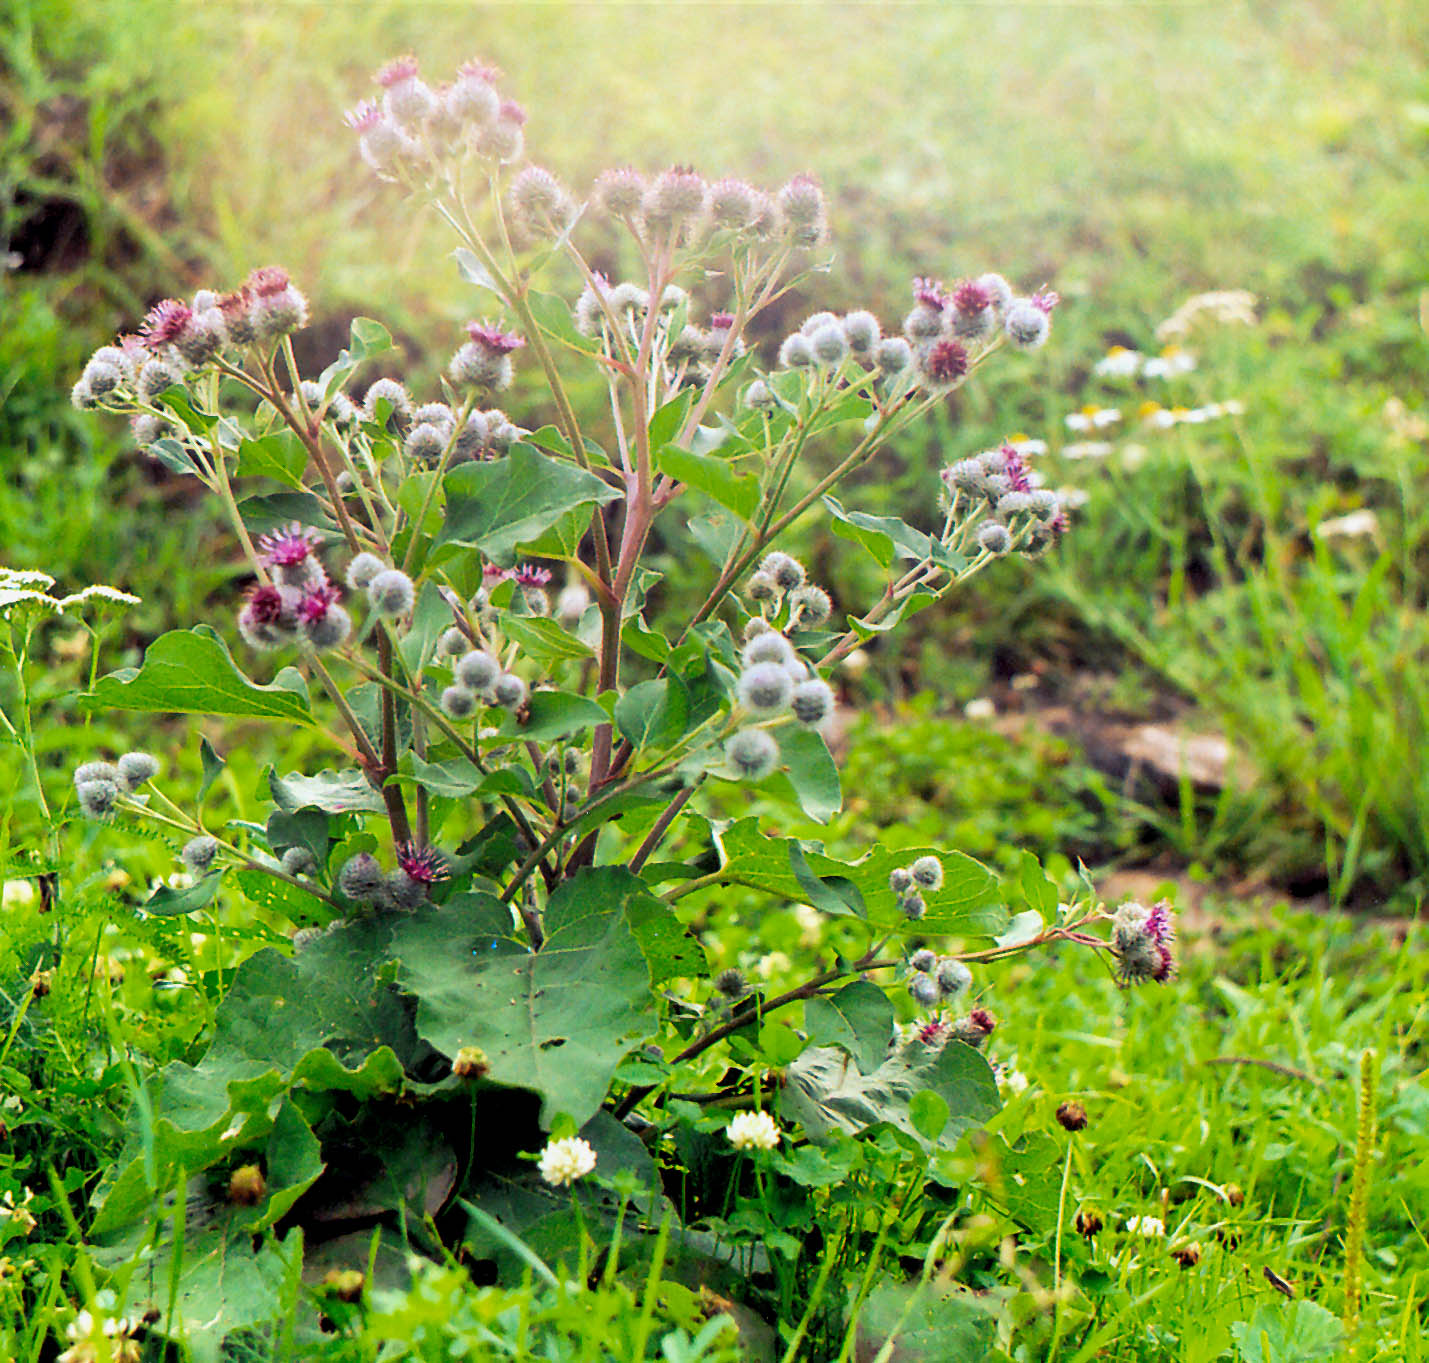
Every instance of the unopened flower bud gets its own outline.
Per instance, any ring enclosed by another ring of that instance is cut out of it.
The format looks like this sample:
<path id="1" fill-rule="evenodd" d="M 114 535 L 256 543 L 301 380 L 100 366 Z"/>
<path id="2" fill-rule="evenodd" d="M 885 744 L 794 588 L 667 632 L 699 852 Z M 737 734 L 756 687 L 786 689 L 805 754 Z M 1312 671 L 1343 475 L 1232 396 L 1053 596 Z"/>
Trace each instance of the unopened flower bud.
<path id="1" fill-rule="evenodd" d="M 482 1078 L 489 1072 L 489 1061 L 485 1052 L 479 1046 L 466 1046 L 459 1049 L 451 1064 L 452 1075 L 462 1078 Z"/>
<path id="2" fill-rule="evenodd" d="M 812 678 L 797 685 L 792 692 L 791 703 L 796 720 L 805 726 L 816 727 L 824 723 L 834 709 L 834 694 L 826 682 L 818 678 Z"/>
<path id="3" fill-rule="evenodd" d="M 871 312 L 859 310 L 848 314 L 843 319 L 842 327 L 849 351 L 857 358 L 866 359 L 872 356 L 881 338 L 881 329 L 876 317 Z"/>
<path id="4" fill-rule="evenodd" d="M 825 204 L 823 192 L 817 180 L 810 175 L 802 174 L 794 177 L 779 190 L 777 197 L 777 205 L 786 223 L 794 227 L 810 228 L 821 224 L 825 215 Z"/>
<path id="5" fill-rule="evenodd" d="M 365 591 L 380 573 L 386 569 L 384 562 L 374 554 L 365 551 L 359 553 L 351 560 L 346 571 L 346 582 L 355 591 Z"/>
<path id="6" fill-rule="evenodd" d="M 1011 534 L 1005 526 L 996 521 L 986 521 L 978 528 L 977 541 L 981 550 L 995 556 L 1003 556 L 1009 552 L 1012 542 Z"/>
<path id="7" fill-rule="evenodd" d="M 452 685 L 443 690 L 440 697 L 440 707 L 451 719 L 464 720 L 470 718 L 477 708 L 477 695 L 462 685 Z"/>
<path id="8" fill-rule="evenodd" d="M 933 973 L 945 998 L 953 998 L 971 988 L 972 980 L 971 970 L 962 962 L 954 958 L 942 958 L 938 963 Z"/>
<path id="9" fill-rule="evenodd" d="M 380 865 L 370 853 L 360 852 L 349 858 L 338 873 L 337 888 L 347 898 L 358 903 L 369 903 L 377 897 L 383 886 L 384 876 Z"/>
<path id="10" fill-rule="evenodd" d="M 1088 1125 L 1088 1118 L 1085 1109 L 1080 1103 L 1068 1100 L 1062 1103 L 1056 1110 L 1056 1119 L 1063 1128 L 1070 1132 L 1077 1132 L 1082 1130 Z"/>
<path id="11" fill-rule="evenodd" d="M 774 409 L 778 405 L 777 400 L 773 392 L 763 380 L 755 380 L 744 392 L 743 399 L 747 406 L 759 411 L 766 411 Z"/>
<path id="12" fill-rule="evenodd" d="M 385 419 L 385 428 L 389 430 L 405 429 L 412 415 L 412 404 L 406 389 L 401 383 L 391 379 L 379 379 L 369 386 L 364 398 L 363 413 L 366 420 L 372 423 L 380 423 Z"/>
<path id="13" fill-rule="evenodd" d="M 778 593 L 778 587 L 772 575 L 761 570 L 752 574 L 746 585 L 746 593 L 752 600 L 759 601 L 772 600 Z"/>
<path id="14" fill-rule="evenodd" d="M 159 771 L 159 762 L 148 753 L 133 751 L 123 754 L 117 761 L 117 772 L 126 791 L 132 792 L 152 779 Z"/>
<path id="15" fill-rule="evenodd" d="M 936 891 L 942 887 L 944 874 L 942 864 L 936 856 L 926 855 L 915 860 L 909 868 L 913 881 L 923 889 Z"/>
<path id="16" fill-rule="evenodd" d="M 730 968 L 722 971 L 715 977 L 714 986 L 717 992 L 732 1000 L 736 1000 L 744 996 L 748 991 L 748 983 L 743 973 L 739 969 Z"/>
<path id="17" fill-rule="evenodd" d="M 439 638 L 437 646 L 437 655 L 442 658 L 455 658 L 461 656 L 469 647 L 469 639 L 465 632 L 459 628 L 454 626 L 444 631 Z"/>
<path id="18" fill-rule="evenodd" d="M 217 841 L 209 835 L 199 835 L 187 842 L 181 851 L 181 860 L 192 875 L 201 876 L 209 871 L 215 861 L 219 848 Z"/>
<path id="19" fill-rule="evenodd" d="M 873 352 L 875 366 L 884 374 L 895 375 L 903 372 L 910 368 L 913 362 L 913 351 L 907 340 L 901 337 L 886 337 L 877 343 Z"/>
<path id="20" fill-rule="evenodd" d="M 508 709 L 518 709 L 527 699 L 527 688 L 525 683 L 517 674 L 506 673 L 498 677 L 492 688 L 492 695 L 497 704 Z"/>
<path id="21" fill-rule="evenodd" d="M 82 812 L 88 817 L 98 819 L 103 818 L 113 811 L 120 792 L 120 787 L 117 782 L 105 779 L 90 779 L 76 782 L 76 796 Z"/>
<path id="22" fill-rule="evenodd" d="M 916 973 L 908 980 L 908 991 L 915 1001 L 924 1008 L 932 1008 L 941 1001 L 941 993 L 935 980 L 925 973 Z"/>
<path id="23" fill-rule="evenodd" d="M 453 669 L 457 682 L 471 691 L 481 693 L 491 688 L 501 674 L 500 663 L 489 653 L 480 649 L 468 651 L 460 657 Z"/>
<path id="24" fill-rule="evenodd" d="M 790 555 L 781 551 L 773 551 L 765 556 L 760 566 L 760 571 L 771 575 L 781 591 L 790 592 L 803 585 L 805 578 L 805 571 L 802 565 Z"/>
<path id="25" fill-rule="evenodd" d="M 742 672 L 738 682 L 737 693 L 740 704 L 756 715 L 768 716 L 780 713 L 789 707 L 792 698 L 793 684 L 787 670 L 777 663 L 758 663 Z"/>
<path id="26" fill-rule="evenodd" d="M 809 339 L 801 333 L 795 332 L 785 338 L 779 349 L 778 361 L 781 366 L 787 368 L 805 368 L 814 364 L 814 352 Z"/>
<path id="27" fill-rule="evenodd" d="M 927 948 L 921 948 L 909 958 L 909 965 L 913 970 L 923 973 L 930 973 L 938 963 L 938 958 L 932 950 Z"/>
<path id="28" fill-rule="evenodd" d="M 1103 1229 L 1104 1221 L 1100 1212 L 1092 1207 L 1086 1207 L 1078 1210 L 1074 1222 L 1075 1230 L 1085 1238 L 1089 1240 L 1093 1238 Z"/>
<path id="29" fill-rule="evenodd" d="M 926 903 L 922 896 L 914 891 L 902 896 L 899 900 L 898 906 L 901 913 L 911 921 L 918 921 L 926 916 L 927 908 Z"/>
<path id="30" fill-rule="evenodd" d="M 910 869 L 899 867 L 890 872 L 889 879 L 890 888 L 896 896 L 908 893 L 912 888 L 913 880 Z"/>
<path id="31" fill-rule="evenodd" d="M 411 610 L 414 600 L 414 586 L 410 576 L 397 569 L 385 569 L 370 580 L 367 590 L 369 599 L 378 613 L 389 618 L 399 617 Z"/>
<path id="32" fill-rule="evenodd" d="M 600 208 L 614 216 L 632 218 L 639 213 L 647 187 L 643 177 L 635 170 L 629 167 L 603 171 L 595 182 L 592 192 L 592 201 Z"/>
<path id="33" fill-rule="evenodd" d="M 849 347 L 842 325 L 835 319 L 813 333 L 809 338 L 815 360 L 822 365 L 837 366 L 847 358 Z"/>
<path id="34" fill-rule="evenodd" d="M 1047 314 L 1029 299 L 1018 299 L 1008 308 L 1004 321 L 1004 329 L 1010 342 L 1018 349 L 1027 350 L 1036 349 L 1046 342 L 1050 329 L 1050 323 Z"/>
<path id="35" fill-rule="evenodd" d="M 284 850 L 280 859 L 280 866 L 284 873 L 295 878 L 302 876 L 312 875 L 317 869 L 315 857 L 309 848 L 302 846 L 293 846 Z"/>
<path id="36" fill-rule="evenodd" d="M 228 1190 L 228 1199 L 232 1204 L 242 1206 L 254 1206 L 261 1202 L 267 1193 L 266 1180 L 260 1167 L 255 1164 L 248 1164 L 235 1169 L 230 1178 Z"/>
<path id="37" fill-rule="evenodd" d="M 447 446 L 447 433 L 434 424 L 426 421 L 413 425 L 404 442 L 404 452 L 408 459 L 415 463 L 436 464 L 441 458 Z"/>
<path id="38" fill-rule="evenodd" d="M 747 668 L 763 663 L 775 663 L 784 667 L 797 656 L 785 636 L 773 630 L 764 622 L 764 628 L 753 632 L 742 652 L 742 662 Z"/>
<path id="39" fill-rule="evenodd" d="M 743 779 L 753 782 L 761 781 L 773 772 L 778 756 L 778 749 L 774 739 L 764 729 L 748 728 L 738 732 L 729 739 L 724 748 L 726 758 Z"/>

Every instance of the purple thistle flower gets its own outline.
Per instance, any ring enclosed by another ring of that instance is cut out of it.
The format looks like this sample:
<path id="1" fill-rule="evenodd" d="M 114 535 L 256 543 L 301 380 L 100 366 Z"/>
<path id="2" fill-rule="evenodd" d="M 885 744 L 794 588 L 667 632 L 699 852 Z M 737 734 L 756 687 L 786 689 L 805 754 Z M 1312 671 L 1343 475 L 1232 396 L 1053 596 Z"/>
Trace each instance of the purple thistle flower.
<path id="1" fill-rule="evenodd" d="M 284 617 L 287 604 L 280 589 L 271 585 L 259 585 L 250 592 L 245 610 L 255 624 L 263 625 L 276 623 Z"/>
<path id="2" fill-rule="evenodd" d="M 515 575 L 512 570 L 505 569 L 494 563 L 489 562 L 483 566 L 483 578 L 486 583 L 501 582 L 511 579 Z"/>
<path id="3" fill-rule="evenodd" d="M 389 88 L 402 82 L 416 77 L 419 69 L 418 58 L 409 54 L 391 60 L 378 71 L 375 76 L 376 82 L 385 88 Z"/>
<path id="4" fill-rule="evenodd" d="M 424 886 L 429 886 L 450 876 L 450 871 L 443 856 L 433 848 L 420 848 L 414 843 L 400 844 L 397 849 L 397 860 L 399 868 L 412 880 Z"/>
<path id="5" fill-rule="evenodd" d="M 486 323 L 473 321 L 467 324 L 466 330 L 472 342 L 490 355 L 499 356 L 508 355 L 526 344 L 523 338 L 516 334 L 503 332 L 496 326 Z"/>
<path id="6" fill-rule="evenodd" d="M 261 298 L 274 296 L 280 294 L 290 286 L 290 278 L 286 270 L 277 266 L 257 268 L 251 272 L 246 286 L 254 296 Z"/>
<path id="7" fill-rule="evenodd" d="M 302 563 L 310 556 L 321 537 L 317 530 L 293 522 L 283 529 L 266 534 L 259 539 L 257 546 L 267 567 L 291 567 Z"/>
<path id="8" fill-rule="evenodd" d="M 1030 300 L 1033 306 L 1037 308 L 1049 317 L 1061 301 L 1060 296 L 1056 291 L 1045 290 L 1034 294 Z"/>
<path id="9" fill-rule="evenodd" d="M 165 299 L 153 307 L 147 315 L 141 327 L 141 334 L 146 344 L 153 349 L 175 342 L 188 330 L 193 318 L 192 310 L 179 299 Z"/>
<path id="10" fill-rule="evenodd" d="M 470 79 L 484 81 L 489 84 L 493 84 L 501 79 L 503 73 L 499 68 L 482 62 L 477 59 L 470 59 L 459 66 L 457 72 L 458 76 Z"/>
<path id="11" fill-rule="evenodd" d="M 923 362 L 924 371 L 933 382 L 939 384 L 949 384 L 966 375 L 969 365 L 968 352 L 962 344 L 954 340 L 946 339 L 934 342 Z"/>
<path id="12" fill-rule="evenodd" d="M 728 330 L 733 327 L 735 319 L 733 314 L 725 312 L 720 312 L 712 315 L 710 319 L 710 329 L 719 331 Z"/>
<path id="13" fill-rule="evenodd" d="M 927 277 L 916 277 L 913 282 L 913 295 L 916 302 L 935 312 L 943 312 L 952 301 L 941 282 Z"/>
<path id="14" fill-rule="evenodd" d="M 964 280 L 955 288 L 952 298 L 954 308 L 959 312 L 965 314 L 976 314 L 990 306 L 993 300 L 990 291 L 977 281 Z"/>
<path id="15" fill-rule="evenodd" d="M 326 618 L 331 608 L 341 599 L 341 589 L 334 585 L 328 584 L 312 588 L 304 594 L 298 606 L 297 613 L 299 620 L 305 624 L 315 623 Z"/>
<path id="16" fill-rule="evenodd" d="M 374 101 L 364 100 L 344 115 L 344 124 L 360 134 L 369 132 L 380 123 L 382 115 L 379 107 Z"/>
<path id="17" fill-rule="evenodd" d="M 934 1016 L 921 1024 L 916 1030 L 914 1035 L 917 1042 L 926 1047 L 934 1047 L 945 1041 L 949 1030 L 949 1024 L 945 1018 L 940 1016 Z"/>
<path id="18" fill-rule="evenodd" d="M 520 127 L 524 125 L 527 120 L 527 114 L 523 107 L 515 100 L 507 99 L 501 103 L 498 116 L 500 121 Z"/>
<path id="19" fill-rule="evenodd" d="M 1028 492 L 1032 490 L 1028 466 L 1023 456 L 1012 445 L 1002 445 L 1001 450 L 1004 459 L 1005 473 L 1009 480 L 1012 491 Z"/>
<path id="20" fill-rule="evenodd" d="M 521 587 L 542 587 L 552 582 L 553 574 L 551 570 L 522 563 L 511 575 Z"/>

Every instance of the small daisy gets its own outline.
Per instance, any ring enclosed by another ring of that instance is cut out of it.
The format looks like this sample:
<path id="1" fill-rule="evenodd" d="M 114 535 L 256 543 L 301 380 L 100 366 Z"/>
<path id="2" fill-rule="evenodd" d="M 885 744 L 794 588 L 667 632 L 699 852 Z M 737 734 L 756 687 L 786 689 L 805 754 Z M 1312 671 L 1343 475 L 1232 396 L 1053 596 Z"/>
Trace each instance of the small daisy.
<path id="1" fill-rule="evenodd" d="M 1067 415 L 1064 420 L 1068 429 L 1080 433 L 1084 433 L 1105 428 L 1121 421 L 1122 415 L 1119 409 L 1087 406 L 1078 411 Z"/>
<path id="2" fill-rule="evenodd" d="M 1113 346 L 1108 352 L 1094 367 L 1094 373 L 1100 377 L 1121 378 L 1134 377 L 1139 371 L 1143 362 L 1143 357 L 1138 351 L 1121 346 Z"/>

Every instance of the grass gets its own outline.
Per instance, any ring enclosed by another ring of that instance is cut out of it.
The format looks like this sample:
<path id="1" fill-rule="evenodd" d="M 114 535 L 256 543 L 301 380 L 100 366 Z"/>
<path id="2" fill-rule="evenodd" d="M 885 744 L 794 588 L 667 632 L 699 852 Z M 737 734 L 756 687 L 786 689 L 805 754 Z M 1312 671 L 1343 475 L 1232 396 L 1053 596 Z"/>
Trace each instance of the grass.
<path id="1" fill-rule="evenodd" d="M 1095 863 L 1163 854 L 1413 914 L 1429 873 L 1429 792 L 1418 761 L 1427 717 L 1424 466 L 1422 261 L 1429 18 L 1412 4 L 999 8 L 345 4 L 83 5 L 17 0 L 0 25 L 0 232 L 17 240 L 34 229 L 36 202 L 67 204 L 85 250 L 5 275 L 0 336 L 0 536 L 8 563 L 49 568 L 67 589 L 107 580 L 146 598 L 105 647 L 104 667 L 130 663 L 159 631 L 231 614 L 233 556 L 212 519 L 64 399 L 83 357 L 153 300 L 282 260 L 316 303 L 313 355 L 340 342 L 352 312 L 380 317 L 400 337 L 418 383 L 431 379 L 477 299 L 456 288 L 440 230 L 359 172 L 339 119 L 382 59 L 410 47 L 435 72 L 476 53 L 500 62 L 529 111 L 533 154 L 581 189 L 611 159 L 654 169 L 679 159 L 772 182 L 812 168 L 833 198 L 836 267 L 774 319 L 767 342 L 817 304 L 902 313 L 908 276 L 994 269 L 1063 292 L 1053 344 L 1018 376 L 972 392 L 861 489 L 863 507 L 918 517 L 937 466 L 1017 431 L 1049 440 L 1051 477 L 1090 493 L 1072 538 L 1031 572 L 1008 565 L 952 621 L 918 617 L 899 651 L 871 648 L 844 773 L 849 808 L 823 836 L 843 845 L 938 841 L 1012 870 L 1028 847 L 1061 879 L 1078 856 Z M 979 982 L 1000 1021 L 991 1054 L 1007 1068 L 1007 1110 L 933 1176 L 965 1195 L 942 1261 L 999 1313 L 999 1359 L 1422 1358 L 1429 1259 L 1423 950 L 1418 926 L 1359 922 L 1212 897 L 1174 985 L 1125 994 L 1089 959 L 1029 960 Z M 138 1071 L 196 1053 L 230 968 L 268 929 L 244 908 L 197 926 L 141 916 L 142 889 L 174 868 L 173 848 L 74 823 L 59 830 L 67 895 L 55 914 L 9 890 L 0 960 L 0 1197 L 34 1191 L 35 1234 L 0 1220 L 0 1354 L 35 1363 L 92 1285 L 74 1217 L 118 1142 Z M 1143 817 L 1061 744 L 1034 736 L 1024 745 L 940 717 L 1043 657 L 1056 672 L 1116 672 L 1121 709 L 1174 690 L 1231 739 L 1254 773 L 1252 785 Z M 456 1319 L 582 1345 L 570 1301 L 525 1287 L 486 1298 L 451 1271 L 396 1294 L 313 1356 L 370 1358 L 380 1329 L 437 1358 Z M 62 820 L 73 763 L 142 737 L 74 705 L 87 664 L 72 631 L 49 630 L 31 668 L 40 768 Z M 1164 390 L 1119 388 L 1091 374 L 1109 344 L 1155 348 L 1154 327 L 1189 294 L 1230 286 L 1257 294 L 1257 326 L 1197 333 L 1198 370 Z M 837 943 L 837 932 L 735 897 L 703 922 L 711 958 L 778 979 Z M 1237 398 L 1242 417 L 1158 433 L 1124 422 L 1105 461 L 1065 459 L 1065 415 L 1088 403 L 1134 408 L 1150 395 L 1189 406 Z M 33 887 L 45 825 L 16 747 L 0 749 L 6 883 Z M 1336 1343 L 1356 1304 L 1350 1263 L 1359 1077 L 1370 1052 L 1378 1061 L 1356 1336 Z M 223 817 L 254 818 L 260 746 L 247 731 L 211 729 L 231 764 L 211 803 Z M 875 589 L 820 526 L 806 528 L 804 555 L 850 609 Z M 196 734 L 176 725 L 141 738 L 196 781 Z M 946 1202 L 910 1223 L 901 1271 L 916 1277 Z M 1378 517 L 1368 539 L 1322 538 L 1316 526 L 1362 508 Z M 681 1298 L 666 1322 L 695 1352 L 695 1306 Z M 1087 1107 L 1088 1128 L 1066 1134 L 1053 1115 L 1066 1098 Z M 619 1329 L 642 1318 L 617 1292 L 601 1303 Z M 900 1297 L 871 1300 L 869 1326 L 899 1318 Z M 678 545 L 671 546 L 666 608 L 680 609 Z M 1131 1217 L 1161 1219 L 1164 1238 L 1129 1235 Z M 294 1282 L 294 1309 L 336 1308 Z M 1095 1210 L 1104 1229 L 1081 1237 L 1075 1214 Z M 36 969 L 55 972 L 43 999 L 28 985 Z"/>

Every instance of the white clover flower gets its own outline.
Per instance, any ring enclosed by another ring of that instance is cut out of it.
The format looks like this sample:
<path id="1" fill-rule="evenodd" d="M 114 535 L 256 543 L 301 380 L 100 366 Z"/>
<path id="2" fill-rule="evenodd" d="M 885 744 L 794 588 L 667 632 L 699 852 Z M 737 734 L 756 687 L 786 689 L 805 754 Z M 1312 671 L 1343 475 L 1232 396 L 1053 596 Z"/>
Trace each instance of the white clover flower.
<path id="1" fill-rule="evenodd" d="M 985 720 L 994 718 L 996 714 L 996 708 L 994 703 L 990 698 L 980 697 L 969 701 L 964 707 L 964 714 L 967 719 L 974 720 Z"/>
<path id="2" fill-rule="evenodd" d="M 1067 429 L 1077 432 L 1083 433 L 1113 425 L 1121 421 L 1123 415 L 1119 409 L 1088 406 L 1076 412 L 1068 414 L 1064 419 Z"/>
<path id="3" fill-rule="evenodd" d="M 1094 367 L 1094 373 L 1100 377 L 1123 378 L 1134 377 L 1140 369 L 1144 358 L 1138 351 L 1120 346 L 1114 346 L 1108 352 Z"/>
<path id="4" fill-rule="evenodd" d="M 779 1143 L 781 1135 L 779 1126 L 766 1111 L 747 1111 L 736 1114 L 727 1127 L 727 1136 L 734 1148 L 743 1151 L 752 1149 L 773 1150 Z"/>
<path id="5" fill-rule="evenodd" d="M 583 1138 L 570 1137 L 550 1142 L 539 1157 L 538 1168 L 544 1181 L 554 1186 L 568 1186 L 578 1179 L 590 1173 L 596 1166 L 596 1152 Z"/>
<path id="6" fill-rule="evenodd" d="M 1165 1236 L 1165 1224 L 1160 1218 L 1149 1216 L 1136 1216 L 1128 1219 L 1125 1225 L 1125 1229 L 1128 1234 L 1136 1235 L 1146 1238 L 1160 1238 Z"/>

